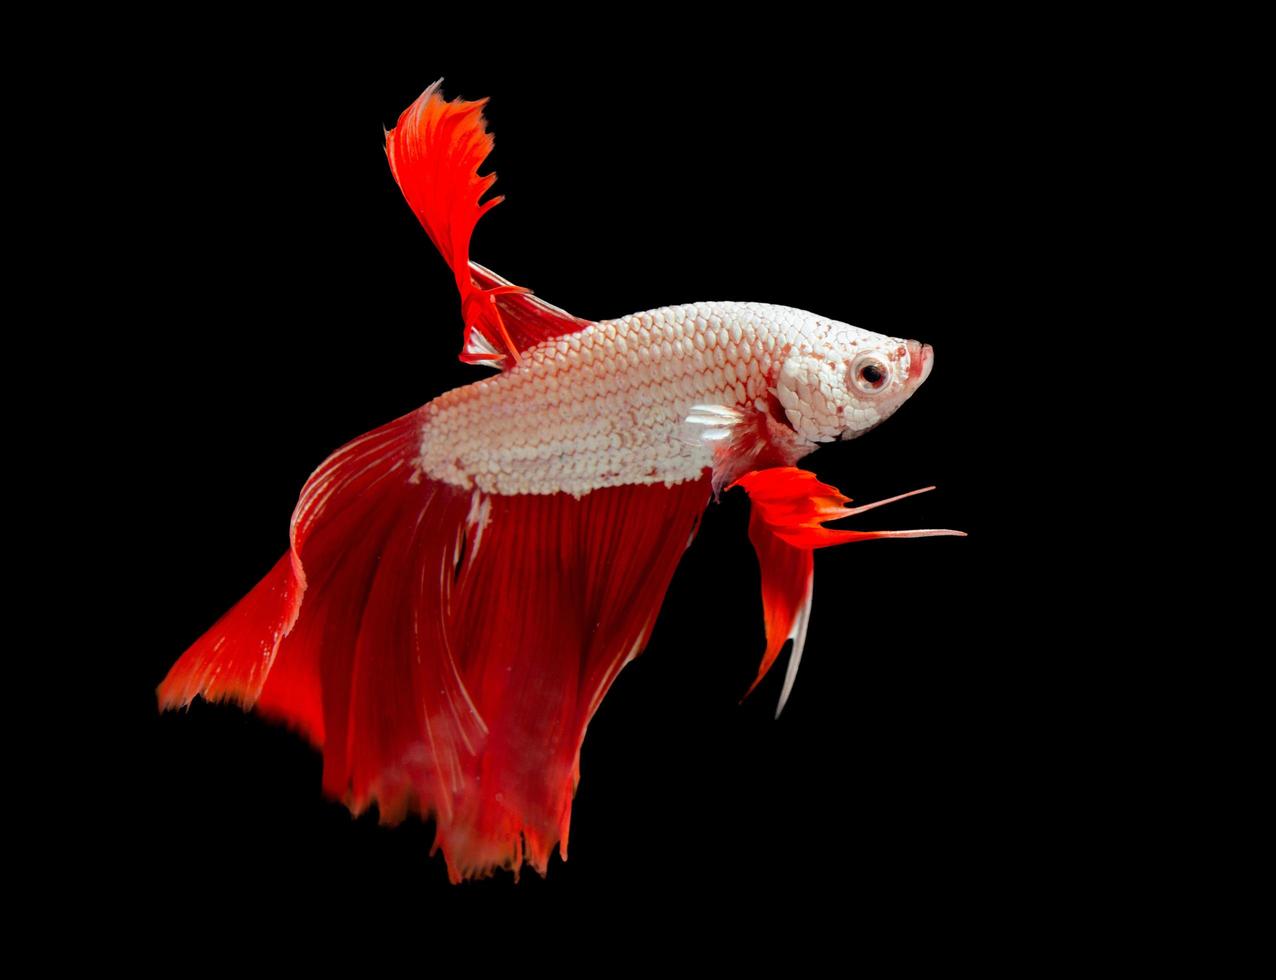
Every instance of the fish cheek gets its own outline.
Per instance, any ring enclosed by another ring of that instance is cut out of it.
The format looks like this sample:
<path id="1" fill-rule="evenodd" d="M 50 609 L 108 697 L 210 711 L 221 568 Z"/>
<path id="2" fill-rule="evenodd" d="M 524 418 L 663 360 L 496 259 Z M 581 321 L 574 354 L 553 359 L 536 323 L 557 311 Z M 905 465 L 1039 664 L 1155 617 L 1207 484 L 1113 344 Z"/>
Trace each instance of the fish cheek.
<path id="1" fill-rule="evenodd" d="M 877 406 L 865 404 L 857 400 L 853 399 L 840 409 L 845 426 L 838 439 L 844 441 L 853 439 L 865 434 L 878 426 L 890 415 L 891 411 L 881 412 Z"/>

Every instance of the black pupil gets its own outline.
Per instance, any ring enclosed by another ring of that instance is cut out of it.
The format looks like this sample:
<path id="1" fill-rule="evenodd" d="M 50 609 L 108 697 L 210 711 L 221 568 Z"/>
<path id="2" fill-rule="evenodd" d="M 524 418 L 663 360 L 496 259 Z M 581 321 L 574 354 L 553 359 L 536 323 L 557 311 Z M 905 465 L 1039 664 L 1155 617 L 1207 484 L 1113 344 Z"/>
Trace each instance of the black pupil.
<path id="1" fill-rule="evenodd" d="M 872 364 L 864 366 L 861 370 L 861 378 L 867 383 L 873 386 L 880 384 L 883 378 L 883 373 L 880 367 Z"/>

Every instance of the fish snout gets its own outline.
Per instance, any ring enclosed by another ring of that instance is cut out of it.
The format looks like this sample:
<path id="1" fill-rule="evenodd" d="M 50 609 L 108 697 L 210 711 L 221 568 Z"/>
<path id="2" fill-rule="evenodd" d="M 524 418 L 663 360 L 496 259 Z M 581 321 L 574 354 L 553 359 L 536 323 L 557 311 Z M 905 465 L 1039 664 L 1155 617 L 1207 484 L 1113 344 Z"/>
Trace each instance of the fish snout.
<path id="1" fill-rule="evenodd" d="M 934 358 L 933 348 L 928 344 L 921 344 L 915 341 L 909 341 L 908 346 L 910 361 L 908 380 L 915 385 L 919 385 L 924 382 L 932 370 Z"/>

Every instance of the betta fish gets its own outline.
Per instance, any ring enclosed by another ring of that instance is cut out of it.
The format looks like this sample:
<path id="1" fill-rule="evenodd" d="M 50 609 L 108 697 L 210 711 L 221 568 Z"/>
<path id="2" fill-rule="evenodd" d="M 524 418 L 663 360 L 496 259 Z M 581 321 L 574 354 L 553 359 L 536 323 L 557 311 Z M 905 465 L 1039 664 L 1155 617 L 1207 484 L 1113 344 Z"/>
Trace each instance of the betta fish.
<path id="1" fill-rule="evenodd" d="M 479 101 L 445 100 L 439 81 L 424 91 L 385 136 L 389 170 L 454 276 L 464 320 L 460 360 L 499 372 L 449 392 L 338 449 L 306 481 L 290 522 L 290 547 L 267 576 L 182 655 L 157 689 L 161 709 L 227 699 L 296 728 L 323 754 L 323 791 L 359 814 L 375 803 L 383 823 L 395 823 L 412 811 L 435 821 L 435 843 L 454 882 L 528 864 L 544 875 L 555 846 L 564 858 L 586 727 L 621 670 L 647 643 L 672 576 L 710 501 L 738 486 L 750 499 L 749 535 L 760 565 L 766 643 L 754 688 L 792 639 L 780 705 L 789 697 L 800 662 L 812 606 L 814 549 L 867 539 L 961 534 L 952 530 L 858 531 L 823 526 L 895 500 L 859 505 L 795 464 L 824 443 L 855 438 L 886 420 L 927 379 L 935 359 L 930 345 L 884 336 L 797 309 L 749 302 L 707 302 L 662 308 L 597 322 L 570 314 L 469 259 L 476 222 L 502 199 L 488 196 L 496 174 L 478 174 L 493 145 Z"/>

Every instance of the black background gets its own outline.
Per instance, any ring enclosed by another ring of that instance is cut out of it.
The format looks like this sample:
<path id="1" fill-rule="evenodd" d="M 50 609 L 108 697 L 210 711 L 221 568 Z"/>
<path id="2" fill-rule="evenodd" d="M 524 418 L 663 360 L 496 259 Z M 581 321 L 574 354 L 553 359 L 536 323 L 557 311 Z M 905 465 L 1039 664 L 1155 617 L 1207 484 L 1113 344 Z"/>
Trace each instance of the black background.
<path id="1" fill-rule="evenodd" d="M 368 38 L 264 36 L 224 28 L 120 61 L 118 97 L 133 127 L 120 142 L 133 250 L 118 291 L 131 298 L 138 328 L 120 331 L 116 352 L 132 364 L 116 395 L 134 433 L 119 481 L 119 584 L 128 591 L 111 624 L 124 691 L 111 712 L 127 726 L 108 849 L 143 885 L 149 912 L 191 919 L 280 908 L 319 915 L 357 908 L 400 911 L 409 918 L 548 913 L 655 917 L 696 930 L 707 909 L 726 913 L 735 940 L 780 911 L 791 926 L 783 947 L 811 934 L 917 936 L 944 946 L 1036 919 L 1037 899 L 1067 864 L 1071 835 L 1054 782 L 1068 775 L 1039 719 L 1057 709 L 1056 666 L 1037 641 L 1050 627 L 1033 613 L 1041 572 L 1026 559 L 1010 500 L 1027 489 L 1027 459 L 1040 423 L 1016 395 L 1027 383 L 1025 336 L 1057 317 L 1056 298 L 1035 289 L 1043 232 L 1063 193 L 1056 173 L 1067 112 L 1032 66 L 1045 42 L 1029 34 L 1011 49 L 963 22 L 823 37 L 820 27 L 715 41 L 669 34 L 620 48 L 615 33 L 556 49 L 506 31 L 501 49 L 453 33 L 390 29 Z M 320 796 L 320 758 L 297 735 L 223 705 L 158 716 L 153 691 L 174 659 L 268 570 L 286 545 L 288 515 L 309 472 L 341 443 L 486 372 L 457 362 L 461 326 L 452 279 L 389 177 L 381 130 L 439 75 L 448 97 L 487 98 L 502 204 L 481 222 L 471 253 L 479 261 L 573 312 L 594 320 L 684 301 L 734 299 L 781 303 L 935 346 L 936 370 L 890 422 L 856 442 L 823 448 L 803 464 L 861 502 L 935 483 L 939 490 L 859 519 L 859 527 L 959 527 L 969 538 L 865 543 L 817 553 L 814 612 L 803 667 L 783 718 L 773 719 L 784 663 L 741 705 L 764 645 L 758 579 L 739 491 L 713 506 L 674 580 L 647 652 L 624 671 L 588 730 L 566 864 L 452 887 L 421 822 L 386 830 Z"/>

